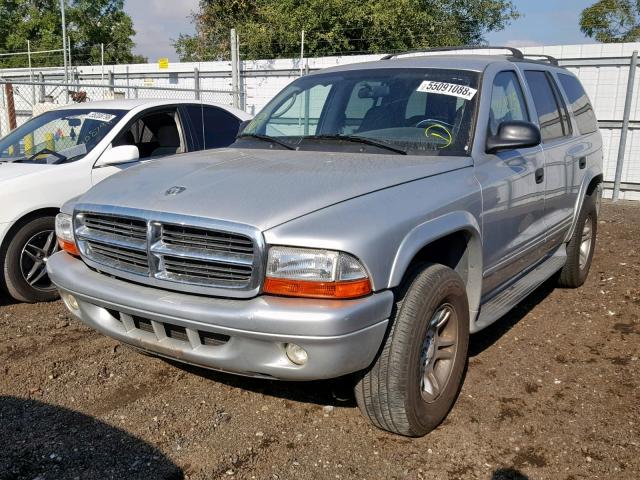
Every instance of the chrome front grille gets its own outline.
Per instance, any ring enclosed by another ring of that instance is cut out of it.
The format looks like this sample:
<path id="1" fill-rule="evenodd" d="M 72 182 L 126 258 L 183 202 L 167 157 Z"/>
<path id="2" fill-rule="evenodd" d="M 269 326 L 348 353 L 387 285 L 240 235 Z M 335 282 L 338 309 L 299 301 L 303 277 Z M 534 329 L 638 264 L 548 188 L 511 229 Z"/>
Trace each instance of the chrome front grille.
<path id="1" fill-rule="evenodd" d="M 105 212 L 82 211 L 79 207 L 76 212 L 74 226 L 79 249 L 86 263 L 101 271 L 138 282 L 175 290 L 225 295 L 235 297 L 247 296 L 258 291 L 262 272 L 260 253 L 262 246 L 262 237 L 258 232 L 247 226 L 161 213 L 124 209 Z"/>

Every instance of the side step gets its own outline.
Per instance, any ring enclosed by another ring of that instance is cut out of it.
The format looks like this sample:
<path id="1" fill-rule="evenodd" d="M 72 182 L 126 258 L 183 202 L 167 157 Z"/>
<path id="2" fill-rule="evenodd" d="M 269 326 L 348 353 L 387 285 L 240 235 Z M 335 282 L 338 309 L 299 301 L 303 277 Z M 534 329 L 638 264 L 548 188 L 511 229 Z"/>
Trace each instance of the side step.
<path id="1" fill-rule="evenodd" d="M 563 244 L 555 253 L 542 263 L 511 285 L 481 305 L 480 312 L 472 330 L 476 332 L 488 326 L 506 314 L 540 285 L 563 267 L 566 261 L 566 246 Z"/>

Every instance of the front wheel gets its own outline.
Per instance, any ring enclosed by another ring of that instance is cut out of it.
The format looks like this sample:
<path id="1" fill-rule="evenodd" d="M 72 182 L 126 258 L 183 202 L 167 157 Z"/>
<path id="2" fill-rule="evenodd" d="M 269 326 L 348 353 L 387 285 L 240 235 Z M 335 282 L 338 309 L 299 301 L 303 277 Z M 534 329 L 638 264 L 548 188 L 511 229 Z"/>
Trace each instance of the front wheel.
<path id="1" fill-rule="evenodd" d="M 464 282 L 454 270 L 439 264 L 427 264 L 416 270 L 405 282 L 398 293 L 396 306 L 392 315 L 390 330 L 378 358 L 358 382 L 355 388 L 355 394 L 358 405 L 362 412 L 373 424 L 382 429 L 406 436 L 423 436 L 438 426 L 450 411 L 459 393 L 466 368 L 469 336 L 469 309 Z"/>
<path id="2" fill-rule="evenodd" d="M 30 303 L 55 300 L 58 296 L 56 288 L 48 277 L 46 266 L 48 258 L 58 250 L 58 246 L 55 231 L 55 217 L 48 216 L 33 219 L 19 228 L 13 235 L 5 252 L 3 270 L 5 283 L 7 291 L 15 300 Z"/>

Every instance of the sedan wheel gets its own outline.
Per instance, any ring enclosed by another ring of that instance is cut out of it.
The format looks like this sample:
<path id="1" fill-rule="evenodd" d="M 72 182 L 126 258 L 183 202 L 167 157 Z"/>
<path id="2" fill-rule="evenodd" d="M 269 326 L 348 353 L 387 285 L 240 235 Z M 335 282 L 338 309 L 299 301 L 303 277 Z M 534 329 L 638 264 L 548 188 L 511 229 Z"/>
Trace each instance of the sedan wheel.
<path id="1" fill-rule="evenodd" d="M 1 261 L 3 265 L 3 274 L 7 291 L 15 300 L 29 303 L 54 300 L 59 297 L 57 290 L 49 278 L 47 272 L 47 262 L 50 256 L 56 253 L 59 248 L 55 233 L 55 217 L 48 216 L 33 219 L 25 223 L 12 233 L 8 246 Z"/>

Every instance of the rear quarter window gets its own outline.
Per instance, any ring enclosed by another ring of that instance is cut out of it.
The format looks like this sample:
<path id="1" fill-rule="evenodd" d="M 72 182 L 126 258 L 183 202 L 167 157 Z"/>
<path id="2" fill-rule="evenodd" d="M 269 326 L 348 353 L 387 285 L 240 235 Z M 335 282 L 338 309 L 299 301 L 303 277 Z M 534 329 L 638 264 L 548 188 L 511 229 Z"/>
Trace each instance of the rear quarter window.
<path id="1" fill-rule="evenodd" d="M 578 79 L 571 75 L 563 74 L 558 74 L 561 86 L 565 92 L 569 102 L 569 106 L 576 120 L 577 126 L 580 134 L 588 134 L 596 132 L 598 128 L 597 120 L 591 103 L 584 89 Z"/>
<path id="2" fill-rule="evenodd" d="M 193 133 L 201 149 L 210 149 L 227 147 L 233 143 L 238 132 L 240 120 L 230 113 L 220 108 L 210 106 L 192 105 L 186 107 L 193 129 Z"/>

